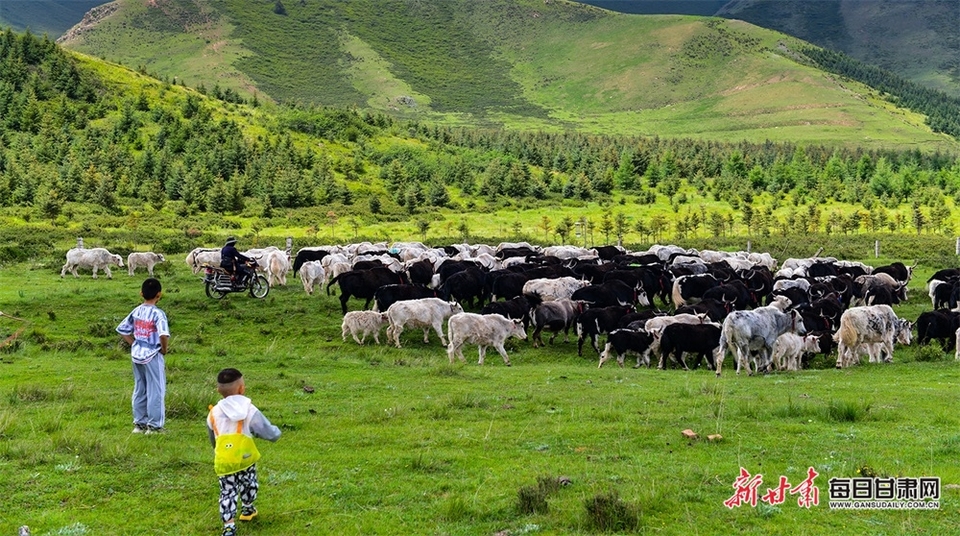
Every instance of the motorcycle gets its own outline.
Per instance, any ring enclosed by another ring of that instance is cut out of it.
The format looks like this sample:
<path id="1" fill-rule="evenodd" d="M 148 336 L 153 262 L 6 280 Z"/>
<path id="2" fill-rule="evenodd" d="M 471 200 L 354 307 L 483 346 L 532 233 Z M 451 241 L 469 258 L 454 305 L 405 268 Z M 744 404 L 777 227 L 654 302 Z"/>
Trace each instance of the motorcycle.
<path id="1" fill-rule="evenodd" d="M 258 274 L 255 270 L 258 265 L 255 260 L 251 260 L 247 265 L 250 269 L 252 275 L 248 276 L 246 281 L 240 281 L 238 274 L 232 274 L 220 267 L 207 264 L 203 265 L 205 270 L 204 282 L 206 295 L 211 298 L 220 299 L 230 293 L 249 291 L 250 295 L 255 298 L 262 299 L 266 297 L 269 291 L 269 284 L 265 276 Z"/>

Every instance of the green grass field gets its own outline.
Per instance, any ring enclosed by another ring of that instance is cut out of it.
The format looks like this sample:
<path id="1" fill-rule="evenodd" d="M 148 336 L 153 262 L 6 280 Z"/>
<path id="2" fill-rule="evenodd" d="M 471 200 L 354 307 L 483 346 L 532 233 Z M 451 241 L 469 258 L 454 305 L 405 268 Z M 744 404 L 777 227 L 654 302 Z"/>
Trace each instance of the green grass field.
<path id="1" fill-rule="evenodd" d="M 201 282 L 176 254 L 158 268 L 172 332 L 168 359 L 167 436 L 131 435 L 129 355 L 112 330 L 137 302 L 141 279 L 116 269 L 113 279 L 60 278 L 54 262 L 4 265 L 0 310 L 27 322 L 0 317 L 0 336 L 24 330 L 0 352 L 0 487 L 8 491 L 0 534 L 29 524 L 34 534 L 218 534 L 217 486 L 204 424 L 207 406 L 217 401 L 213 380 L 218 369 L 231 365 L 244 371 L 250 397 L 285 434 L 276 444 L 261 442 L 259 517 L 240 534 L 594 534 L 600 532 L 586 504 L 621 506 L 622 518 L 609 514 L 599 518 L 632 520 L 616 532 L 654 534 L 948 534 L 960 527 L 957 415 L 959 365 L 946 353 L 938 361 L 918 361 L 916 348 L 898 348 L 893 364 L 860 366 L 840 371 L 830 368 L 737 378 L 728 359 L 723 378 L 706 371 L 597 368 L 595 356 L 577 358 L 574 342 L 534 350 L 527 340 L 508 344 L 513 367 L 505 367 L 495 354 L 478 367 L 475 347 L 467 347 L 468 363 L 450 365 L 438 340 L 423 345 L 419 333 L 405 331 L 402 349 L 340 341 L 340 312 L 335 296 L 307 296 L 294 278 L 261 301 L 236 293 L 219 302 L 204 297 Z M 826 505 L 829 478 L 858 476 L 858 470 L 894 477 L 938 476 L 943 486 L 939 511 L 831 511 Z M 783 475 L 795 486 L 814 467 L 821 505 L 802 509 L 790 495 L 784 504 L 725 508 L 740 468 L 763 475 L 762 493 Z M 922 286 L 935 267 L 920 265 L 911 287 L 911 301 L 896 310 L 910 320 L 930 306 Z M 680 432 L 688 427 L 702 436 L 721 433 L 723 441 L 685 440 Z M 569 486 L 549 486 L 561 475 L 570 479 Z"/>

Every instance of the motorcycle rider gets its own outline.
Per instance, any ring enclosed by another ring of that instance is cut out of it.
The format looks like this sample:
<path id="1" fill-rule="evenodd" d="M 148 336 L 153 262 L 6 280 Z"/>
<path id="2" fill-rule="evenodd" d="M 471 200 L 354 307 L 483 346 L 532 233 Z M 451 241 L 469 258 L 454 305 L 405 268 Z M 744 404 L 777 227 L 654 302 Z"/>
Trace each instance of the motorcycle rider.
<path id="1" fill-rule="evenodd" d="M 229 273 L 239 276 L 238 281 L 239 285 L 244 285 L 252 274 L 252 271 L 247 264 L 252 260 L 240 253 L 235 246 L 237 241 L 235 237 L 231 236 L 226 241 L 221 250 L 221 262 L 220 266 Z"/>

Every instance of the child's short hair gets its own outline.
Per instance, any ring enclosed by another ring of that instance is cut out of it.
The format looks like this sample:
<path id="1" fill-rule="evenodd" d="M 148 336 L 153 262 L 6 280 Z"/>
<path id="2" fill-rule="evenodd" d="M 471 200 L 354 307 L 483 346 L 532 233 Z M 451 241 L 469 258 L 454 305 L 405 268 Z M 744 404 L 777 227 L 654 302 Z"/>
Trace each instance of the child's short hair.
<path id="1" fill-rule="evenodd" d="M 155 278 L 148 278 L 143 283 L 141 289 L 141 294 L 145 300 L 152 300 L 161 292 L 162 288 L 160 281 Z"/>
<path id="2" fill-rule="evenodd" d="M 242 373 L 238 370 L 234 368 L 226 368 L 221 370 L 218 374 L 217 379 L 217 384 L 229 384 L 234 382 L 242 377 Z"/>
<path id="3" fill-rule="evenodd" d="M 226 397 L 238 393 L 239 386 L 242 379 L 242 373 L 238 370 L 234 368 L 225 368 L 218 373 L 217 378 L 217 390 L 222 396 Z"/>

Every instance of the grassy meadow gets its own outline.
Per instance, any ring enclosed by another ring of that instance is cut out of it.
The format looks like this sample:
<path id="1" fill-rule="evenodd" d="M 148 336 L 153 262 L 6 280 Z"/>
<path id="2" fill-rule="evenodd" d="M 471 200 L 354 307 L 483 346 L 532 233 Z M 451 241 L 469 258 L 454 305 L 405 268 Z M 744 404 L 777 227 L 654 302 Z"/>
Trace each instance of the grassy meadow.
<path id="1" fill-rule="evenodd" d="M 0 336 L 19 335 L 0 350 L 0 485 L 7 492 L 0 533 L 11 534 L 21 525 L 30 525 L 33 534 L 218 534 L 217 487 L 204 421 L 208 405 L 217 401 L 213 378 L 219 369 L 231 365 L 245 372 L 249 396 L 284 433 L 276 444 L 261 442 L 259 518 L 240 527 L 241 534 L 596 534 L 608 526 L 621 533 L 666 534 L 946 534 L 960 529 L 958 398 L 959 367 L 950 354 L 907 347 L 897 349 L 894 363 L 835 370 L 828 359 L 803 372 L 737 378 L 729 361 L 721 379 L 709 371 L 596 368 L 596 356 L 577 358 L 575 341 L 534 350 L 528 341 L 511 340 L 509 369 L 493 352 L 483 367 L 477 366 L 475 346 L 466 348 L 467 364 L 451 364 L 435 335 L 424 345 L 418 332 L 405 331 L 402 349 L 342 341 L 337 297 L 305 294 L 295 278 L 262 301 L 234 293 L 221 301 L 205 298 L 199 276 L 192 274 L 178 253 L 157 269 L 173 334 L 168 357 L 167 435 L 131 435 L 129 356 L 113 329 L 137 302 L 143 275 L 115 269 L 113 279 L 58 277 L 59 265 L 49 261 L 4 265 L 0 274 L 0 310 L 26 322 L 0 316 Z M 831 511 L 826 505 L 829 478 L 859 476 L 858 471 L 886 476 L 939 476 L 942 480 L 941 509 L 933 511 Z M 800 508 L 794 495 L 778 506 L 725 508 L 740 467 L 764 477 L 761 494 L 783 474 L 795 486 L 812 466 L 819 474 L 820 506 Z M 930 304 L 921 287 L 936 267 L 921 263 L 912 283 L 909 303 L 897 307 L 899 315 L 913 319 Z M 688 427 L 701 435 L 722 434 L 722 441 L 686 440 L 680 432 Z"/>

